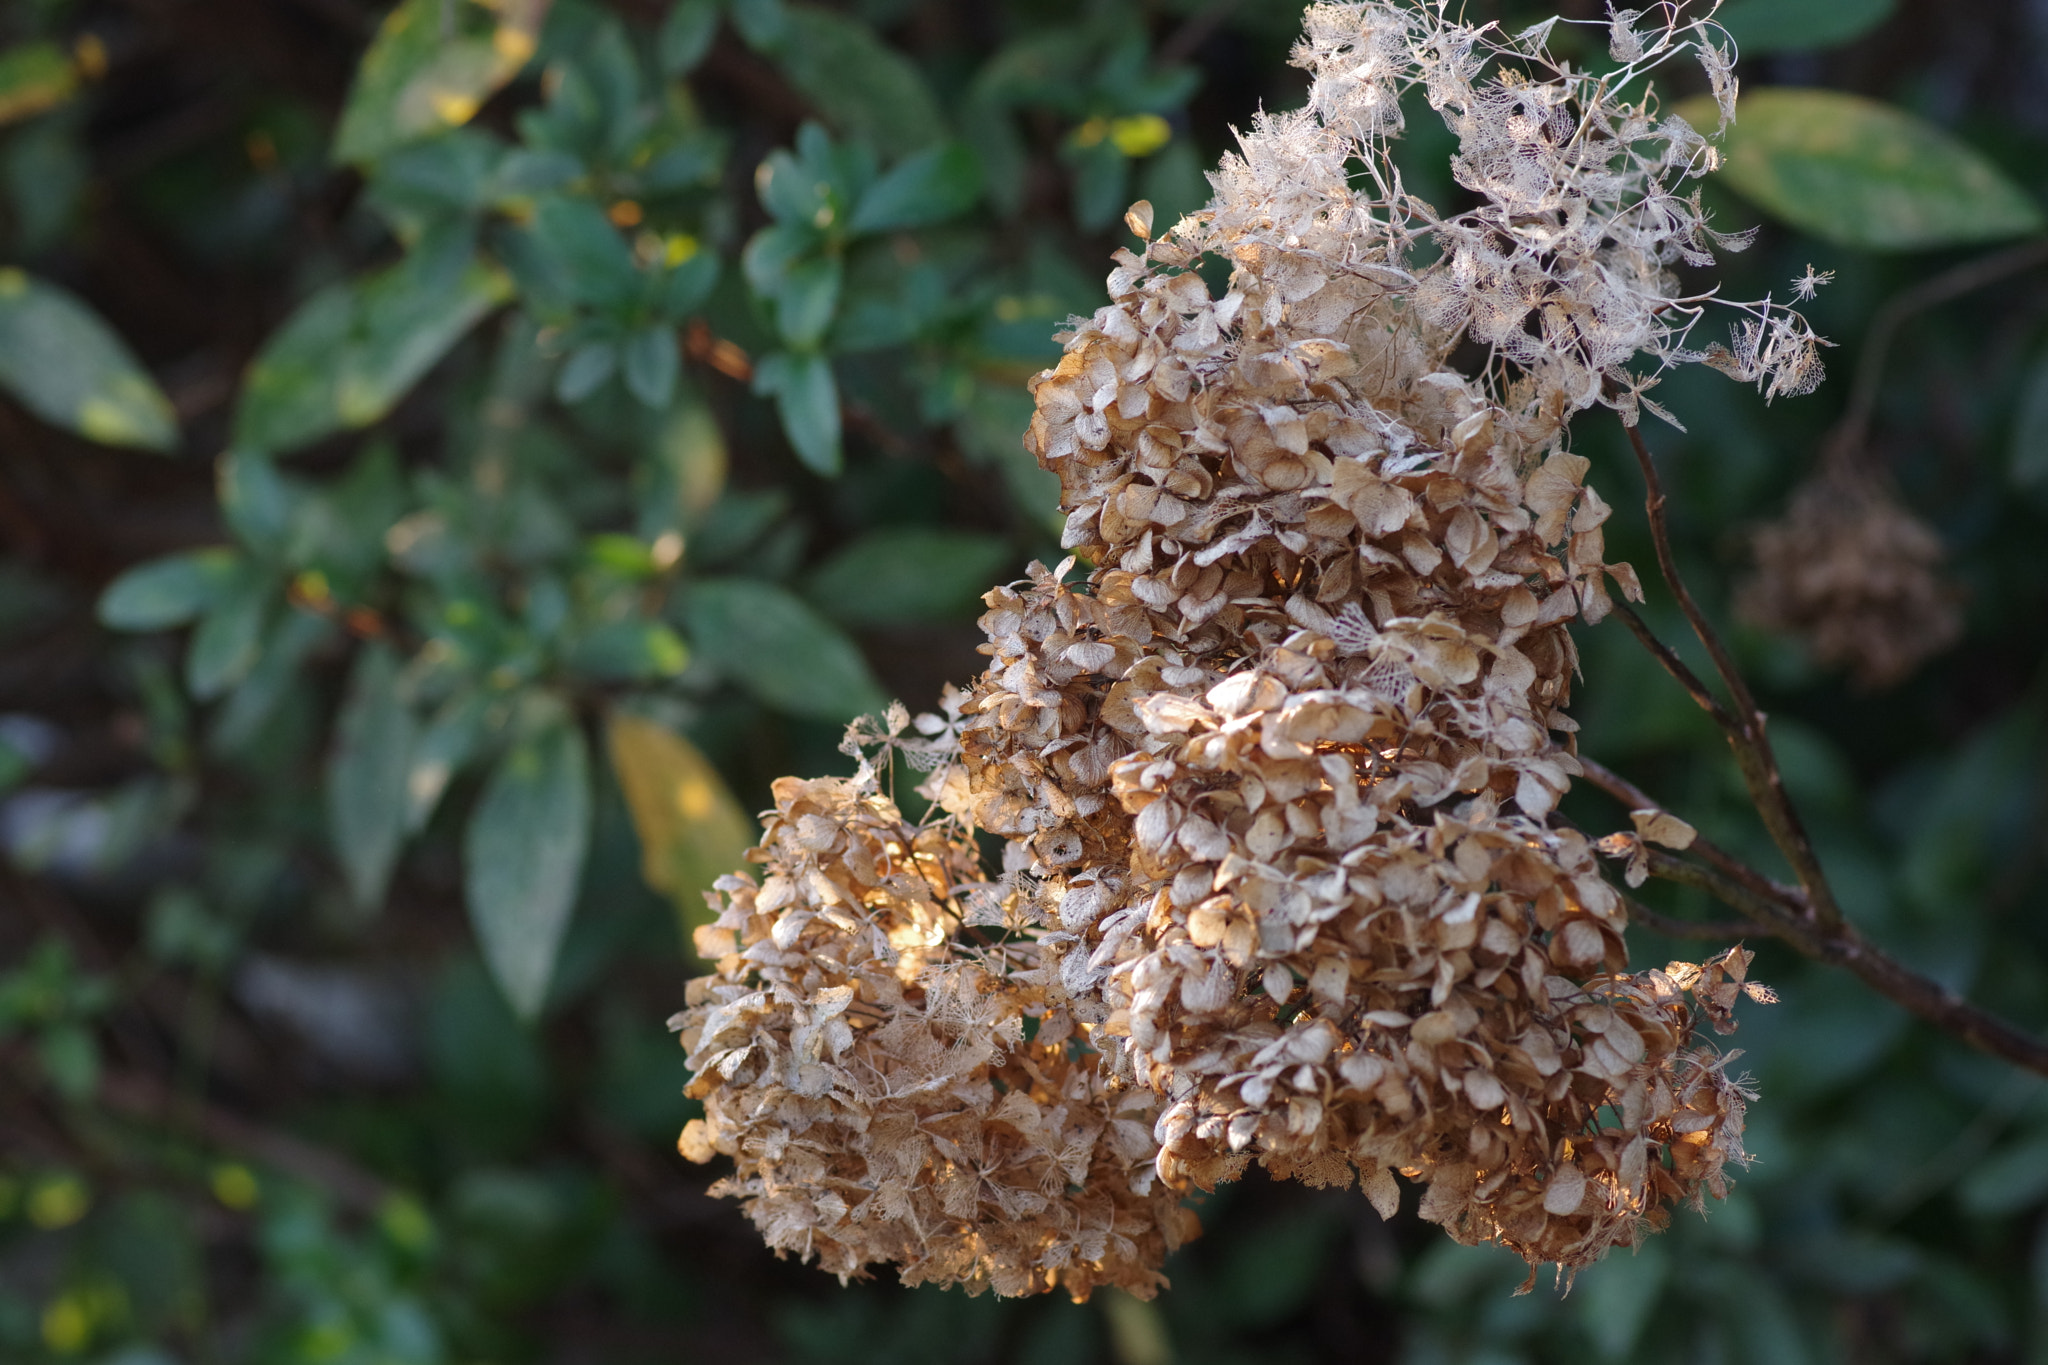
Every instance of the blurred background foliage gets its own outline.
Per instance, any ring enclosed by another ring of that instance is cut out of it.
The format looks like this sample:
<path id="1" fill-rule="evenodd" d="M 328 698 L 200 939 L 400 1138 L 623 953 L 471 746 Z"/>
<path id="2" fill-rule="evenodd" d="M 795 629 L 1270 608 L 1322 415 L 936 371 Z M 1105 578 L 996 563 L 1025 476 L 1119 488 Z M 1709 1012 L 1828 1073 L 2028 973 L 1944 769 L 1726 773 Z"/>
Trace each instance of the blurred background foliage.
<path id="1" fill-rule="evenodd" d="M 803 1361 L 2048 1362 L 2048 1087 L 1918 1027 L 1848 978 L 1765 946 L 1758 970 L 1785 998 L 1744 1023 L 1758 1164 L 1727 1203 L 1555 1290 L 1513 1298 L 1520 1263 L 1344 1197 L 1250 1179 L 1212 1198 L 1160 1301 L 1009 1302 L 830 1280 L 770 1256 L 670 1147 L 691 1111 L 666 1018 L 692 969 L 682 932 L 711 876 L 737 863 L 773 776 L 843 771 L 841 724 L 898 696 L 917 710 L 976 671 L 978 594 L 1056 549 L 1052 485 L 1018 446 L 1055 329 L 1095 305 L 1125 205 L 1142 195 L 1165 224 L 1197 205 L 1231 127 L 1301 94 L 1286 58 L 1300 10 L 1284 0 L 849 0 L 403 0 L 22 0 L 0 12 L 0 1239 L 0 1358 L 114 1365 L 514 1365 L 518 1362 Z M 1871 449 L 1946 545 L 1968 614 L 1963 642 L 1885 692 L 1856 691 L 1785 637 L 1739 631 L 1794 787 L 1853 917 L 1906 960 L 2037 1030 L 2048 1023 L 2048 672 L 2048 340 L 2041 278 L 2023 273 L 1915 316 L 1882 371 Z M 1868 323 L 1884 301 L 2003 240 L 2039 233 L 2048 162 L 2048 14 L 2020 0 L 1729 0 L 1752 103 L 1708 192 L 1725 228 L 1763 222 L 1761 242 L 1724 271 L 1736 298 L 1837 271 L 1811 311 L 1841 348 L 1827 389 L 1774 408 L 1710 373 L 1674 376 L 1658 393 L 1691 431 L 1659 430 L 1685 564 L 1724 621 L 1750 525 L 1779 513 L 1841 412 Z M 1772 858 L 1711 727 L 1618 628 L 1584 632 L 1583 745 L 1761 866 Z M 1421 110 L 1401 154 L 1412 189 L 1455 208 L 1446 134 Z M 1591 414 L 1577 436 L 1611 502 L 1630 505 L 1636 478 L 1611 422 Z M 1652 562 L 1638 517 L 1609 526 L 1629 559 Z M 1633 931 L 1641 962 L 1699 952 Z M 1472 2 L 1513 27 L 1542 16 L 1523 3 Z M 1604 830 L 1620 813 L 1584 794 L 1576 818 Z M 1654 586 L 1648 614 L 1670 640 L 1680 624 Z M 1715 912 L 1649 888 L 1669 915 Z"/>

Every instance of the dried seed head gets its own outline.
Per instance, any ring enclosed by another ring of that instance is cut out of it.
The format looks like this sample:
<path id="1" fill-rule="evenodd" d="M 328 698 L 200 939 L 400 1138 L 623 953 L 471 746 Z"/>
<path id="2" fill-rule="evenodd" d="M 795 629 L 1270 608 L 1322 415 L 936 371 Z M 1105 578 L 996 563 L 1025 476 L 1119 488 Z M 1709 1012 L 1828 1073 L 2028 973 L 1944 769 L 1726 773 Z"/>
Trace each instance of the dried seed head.
<path id="1" fill-rule="evenodd" d="M 1930 657 L 1951 646 L 1962 635 L 1961 589 L 1942 574 L 1943 548 L 1934 530 L 1904 507 L 1886 481 L 1863 470 L 1839 463 L 1798 487 L 1783 518 L 1757 528 L 1750 539 L 1756 571 L 1738 592 L 1737 609 L 1753 624 L 1799 637 L 1823 665 L 1844 667 L 1858 686 L 1875 691 L 1899 683 Z"/>

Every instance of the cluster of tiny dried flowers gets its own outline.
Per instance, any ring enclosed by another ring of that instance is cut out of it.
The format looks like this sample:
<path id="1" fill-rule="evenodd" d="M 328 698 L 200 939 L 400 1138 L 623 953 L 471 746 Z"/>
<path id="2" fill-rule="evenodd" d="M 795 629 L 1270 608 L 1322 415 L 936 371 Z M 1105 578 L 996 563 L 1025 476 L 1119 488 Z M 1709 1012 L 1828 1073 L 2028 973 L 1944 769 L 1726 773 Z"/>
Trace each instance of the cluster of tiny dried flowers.
<path id="1" fill-rule="evenodd" d="M 723 955 L 682 1020 L 707 1118 L 684 1135 L 685 1154 L 736 1153 L 751 1211 L 776 1246 L 816 1254 L 842 1273 L 894 1259 L 910 1278 L 1027 1287 L 1154 1286 L 1158 1253 L 1193 1230 L 1173 1193 L 1233 1178 L 1254 1159 L 1278 1176 L 1361 1186 L 1391 1214 L 1401 1173 L 1425 1186 L 1420 1212 L 1463 1242 L 1499 1241 L 1538 1264 L 1579 1267 L 1724 1185 L 1740 1162 L 1744 1089 L 1697 1026 L 1727 1031 L 1749 954 L 1629 974 L 1621 897 L 1599 875 L 1593 842 L 1553 817 L 1572 776 L 1569 620 L 1607 614 L 1610 581 L 1639 598 L 1634 572 L 1604 559 L 1605 504 L 1563 442 L 1571 414 L 1599 402 L 1633 420 L 1649 384 L 1628 362 L 1702 360 L 1782 394 L 1812 386 L 1819 345 L 1796 314 L 1757 304 L 1724 349 L 1685 350 L 1700 304 L 1681 296 L 1671 267 L 1704 258 L 1712 234 L 1668 183 L 1710 165 L 1712 149 L 1682 122 L 1621 98 L 1638 72 L 1684 50 L 1697 53 L 1726 109 L 1734 82 L 1705 25 L 1610 26 L 1618 74 L 1595 80 L 1549 62 L 1546 26 L 1505 41 L 1421 7 L 1379 1 L 1312 7 L 1296 58 L 1315 77 L 1306 109 L 1260 120 L 1215 177 L 1216 199 L 1110 274 L 1111 302 L 1067 336 L 1063 362 L 1037 378 L 1028 447 L 1061 479 L 1066 544 L 1094 566 L 1078 586 L 1064 565 L 988 595 L 988 671 L 916 740 L 877 736 L 919 757 L 943 822 L 919 832 L 870 789 L 818 784 L 779 789 L 761 888 L 735 878 L 709 949 Z M 892 1084 L 801 1090 L 805 1012 L 846 984 L 874 1021 L 845 1016 L 841 1053 L 886 1076 L 905 1046 L 958 1052 L 953 1093 L 927 1104 Z M 884 847 L 931 848 L 930 893 L 830 883 L 841 845 L 791 843 L 798 792 L 868 810 Z M 1461 137 L 1454 172 L 1482 206 L 1446 219 L 1404 192 L 1383 151 L 1413 86 Z M 1004 1111 L 1017 1087 L 1094 1113 L 1091 1177 L 1063 1191 L 1029 1182 L 1048 1147 Z M 870 968 L 808 968 L 804 938 L 829 903 L 870 942 Z M 924 1139 L 939 1113 L 1015 1157 L 1017 1175 Z M 1157 1237 L 1083 1244 L 1089 1194 L 1125 1218 L 1157 1217 Z M 979 887 L 964 829 L 1006 840 L 1003 880 Z M 901 920 L 929 926 L 917 957 L 887 958 Z M 949 945 L 948 917 L 1000 936 L 970 953 Z M 883 1113 L 912 1151 L 892 1166 L 873 1136 Z M 932 999 L 979 1002 L 974 1025 L 933 1013 Z M 1669 817 L 1638 820 L 1638 837 L 1685 842 Z M 1028 1083 L 1003 1070 L 1053 1037 Z M 1017 1188 L 1043 1198 L 1011 1241 Z M 1196 272 L 1206 260 L 1231 268 L 1221 299 Z M 1116 1122 L 1157 1105 L 1142 1144 Z M 1465 340 L 1486 348 L 1474 374 L 1451 365 Z"/>
<path id="2" fill-rule="evenodd" d="M 974 843 L 957 824 L 909 825 L 866 773 L 859 780 L 782 778 L 756 859 L 766 876 L 722 878 L 720 915 L 696 937 L 719 971 L 690 982 L 687 1008 L 676 1020 L 706 1115 L 685 1127 L 679 1149 L 694 1161 L 730 1155 L 738 1169 L 713 1192 L 738 1197 L 768 1243 L 848 1278 L 881 1261 L 899 1264 L 905 1283 L 963 1284 L 1015 1297 L 1060 1287 L 1080 1299 L 1102 1282 L 1150 1296 L 1163 1281 L 1157 1267 L 1197 1226 L 1154 1170 L 1155 1096 L 1112 1086 L 1095 1053 L 1066 1045 L 1075 1025 L 1031 971 L 1040 952 L 1028 939 L 965 952 L 953 941 L 967 918 L 961 897 L 970 888 L 983 898 Z"/>
<path id="3" fill-rule="evenodd" d="M 1952 645 L 1962 635 L 1961 591 L 1943 573 L 1944 549 L 1935 531 L 1901 504 L 1885 478 L 1838 459 L 1796 490 L 1784 517 L 1756 528 L 1750 539 L 1756 570 L 1737 595 L 1737 608 L 1747 621 L 1803 639 L 1821 665 L 1844 667 L 1858 686 L 1872 691 L 1897 684 L 1930 657 Z"/>

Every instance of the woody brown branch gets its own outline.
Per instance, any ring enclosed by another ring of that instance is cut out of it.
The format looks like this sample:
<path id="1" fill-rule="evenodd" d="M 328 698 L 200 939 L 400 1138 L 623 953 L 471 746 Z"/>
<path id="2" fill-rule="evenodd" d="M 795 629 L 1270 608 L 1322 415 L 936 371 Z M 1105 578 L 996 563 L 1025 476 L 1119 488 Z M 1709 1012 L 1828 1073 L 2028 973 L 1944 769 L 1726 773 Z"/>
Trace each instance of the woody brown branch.
<path id="1" fill-rule="evenodd" d="M 1654 460 L 1635 424 L 1623 423 L 1645 481 L 1646 508 L 1659 569 L 1694 632 L 1706 650 L 1730 698 L 1733 728 L 1723 727 L 1753 804 L 1798 879 L 1809 914 L 1824 924 L 1841 925 L 1842 914 L 1798 814 L 1784 788 L 1782 776 L 1766 732 L 1766 718 L 1727 649 L 1686 586 L 1674 559 L 1665 512 L 1666 501 Z"/>
<path id="2" fill-rule="evenodd" d="M 1657 849 L 1647 848 L 1649 874 L 1700 888 L 1810 958 L 1845 967 L 1880 994 L 1973 1047 L 2048 1076 L 2048 1043 L 1973 1005 L 1871 945 L 1843 915 L 1789 794 L 1766 733 L 1766 718 L 1727 649 L 1683 581 L 1672 550 L 1660 476 L 1637 426 L 1623 423 L 1645 481 L 1647 515 L 1660 572 L 1713 663 L 1732 704 L 1724 708 L 1698 677 L 1630 611 L 1623 616 L 1634 634 L 1724 730 L 1755 809 L 1800 882 L 1797 888 L 1780 885 L 1705 840 L 1696 840 L 1691 850 L 1700 862 Z M 1597 764 L 1584 760 L 1589 779 L 1634 809 L 1663 809 L 1640 789 Z"/>

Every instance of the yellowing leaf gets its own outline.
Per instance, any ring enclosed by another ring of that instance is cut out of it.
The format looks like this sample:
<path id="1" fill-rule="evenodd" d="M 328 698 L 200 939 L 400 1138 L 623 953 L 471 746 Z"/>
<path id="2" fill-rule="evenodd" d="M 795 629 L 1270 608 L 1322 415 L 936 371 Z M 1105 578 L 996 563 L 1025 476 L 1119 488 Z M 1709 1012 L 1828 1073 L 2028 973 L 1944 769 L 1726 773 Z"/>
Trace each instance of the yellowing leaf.
<path id="1" fill-rule="evenodd" d="M 682 916 L 686 943 L 689 931 L 710 920 L 702 895 L 720 875 L 743 868 L 745 852 L 758 841 L 759 832 L 713 766 L 689 739 L 652 720 L 625 712 L 613 712 L 607 723 L 607 748 L 642 848 L 642 875 L 650 887 L 672 899 Z"/>
<path id="2" fill-rule="evenodd" d="M 0 125 L 16 122 L 60 105 L 69 100 L 78 86 L 78 69 L 72 58 L 55 43 L 39 41 L 16 45 L 0 53 Z"/>
<path id="3" fill-rule="evenodd" d="M 175 448 L 179 435 L 172 406 L 124 343 L 102 319 L 68 291 L 14 268 L 0 269 L 0 384 L 40 418 L 103 444 L 167 452 Z"/>
<path id="4" fill-rule="evenodd" d="M 476 0 L 406 0 L 387 16 L 361 65 L 343 113 L 335 148 L 336 160 L 352 163 L 371 161 L 404 144 L 468 122 L 488 98 L 520 72 L 536 51 L 538 32 L 551 0 L 504 0 L 487 6 Z"/>

